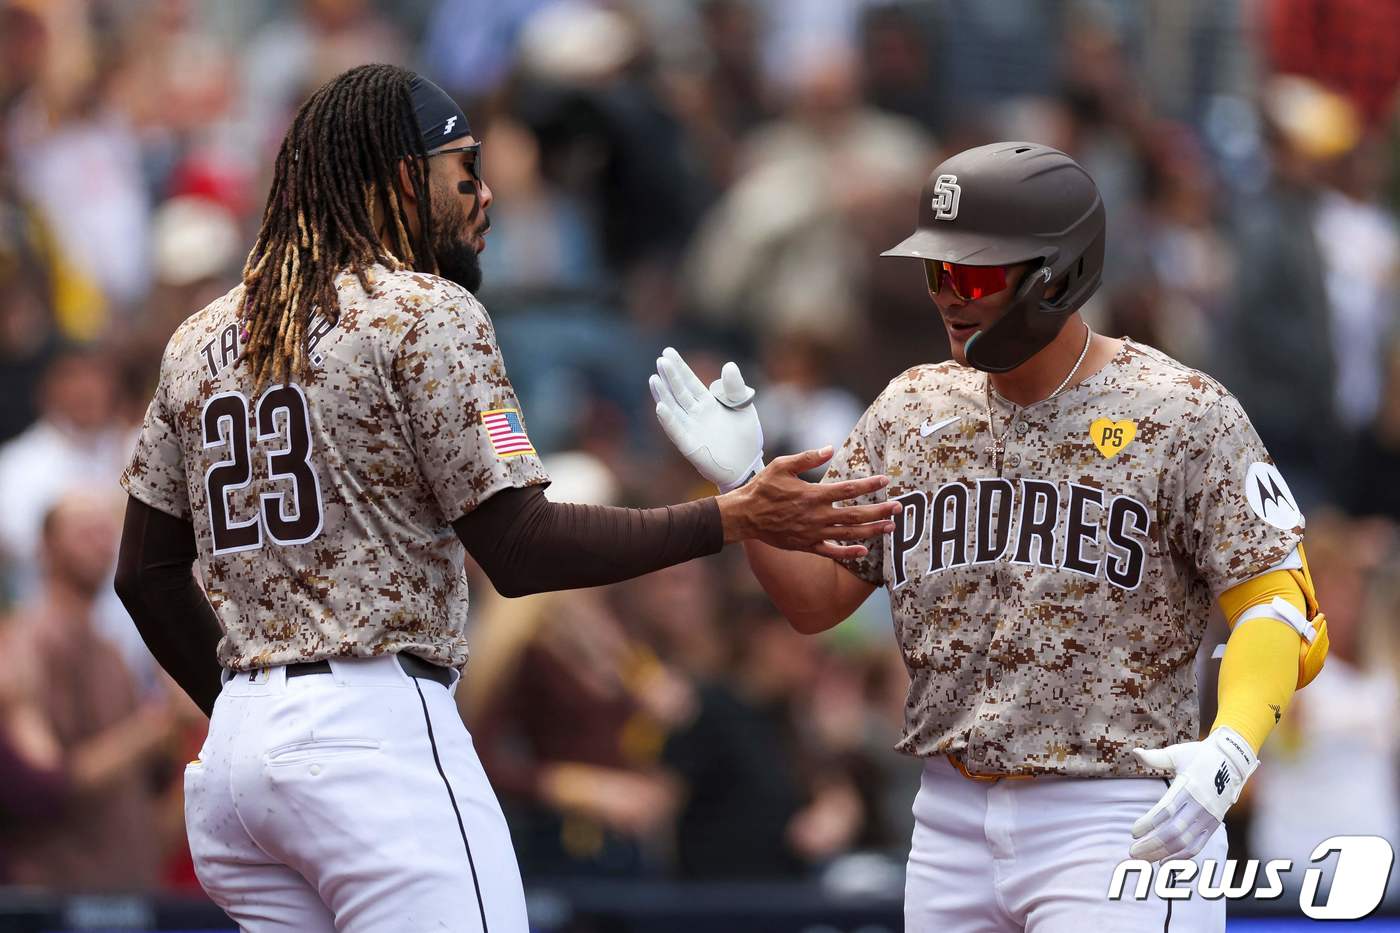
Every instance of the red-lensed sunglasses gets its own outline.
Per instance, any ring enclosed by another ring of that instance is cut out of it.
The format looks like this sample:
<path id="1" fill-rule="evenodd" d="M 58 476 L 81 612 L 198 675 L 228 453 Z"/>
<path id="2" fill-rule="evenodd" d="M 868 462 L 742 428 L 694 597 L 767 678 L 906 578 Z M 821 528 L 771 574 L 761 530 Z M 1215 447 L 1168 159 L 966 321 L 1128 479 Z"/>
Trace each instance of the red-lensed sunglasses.
<path id="1" fill-rule="evenodd" d="M 962 301 L 973 301 L 1004 290 L 1008 283 L 1005 266 L 978 266 L 939 261 L 925 260 L 927 283 L 932 295 L 937 295 L 941 289 L 943 280 L 946 278 L 954 294 Z"/>

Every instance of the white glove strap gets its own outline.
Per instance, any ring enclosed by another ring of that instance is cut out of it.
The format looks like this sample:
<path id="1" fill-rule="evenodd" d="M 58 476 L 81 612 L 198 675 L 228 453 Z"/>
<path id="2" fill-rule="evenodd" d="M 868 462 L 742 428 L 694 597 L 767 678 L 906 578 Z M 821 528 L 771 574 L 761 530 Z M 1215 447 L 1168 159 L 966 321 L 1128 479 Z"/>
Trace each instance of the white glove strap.
<path id="1" fill-rule="evenodd" d="M 1195 758 L 1185 770 L 1186 786 L 1192 797 L 1218 820 L 1222 820 L 1229 807 L 1236 802 L 1245 783 L 1258 766 L 1258 760 L 1245 739 L 1232 729 L 1222 726 L 1213 731 L 1202 744 Z"/>
<path id="2" fill-rule="evenodd" d="M 719 488 L 721 492 L 728 492 L 743 486 L 762 470 L 765 465 L 761 451 L 758 456 L 749 467 L 745 470 L 740 479 L 730 484 L 719 484 Z"/>

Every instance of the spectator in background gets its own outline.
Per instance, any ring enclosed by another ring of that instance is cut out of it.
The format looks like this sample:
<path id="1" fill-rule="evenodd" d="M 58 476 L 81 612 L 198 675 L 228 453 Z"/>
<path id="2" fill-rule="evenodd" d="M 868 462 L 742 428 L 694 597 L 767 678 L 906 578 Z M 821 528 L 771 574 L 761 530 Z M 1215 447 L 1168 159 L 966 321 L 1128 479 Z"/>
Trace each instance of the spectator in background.
<path id="1" fill-rule="evenodd" d="M 42 584 L 42 518 L 65 494 L 84 489 L 97 498 L 121 499 L 114 481 L 126 459 L 133 429 L 126 418 L 142 414 L 125 400 L 112 355 L 102 348 L 69 347 L 61 351 L 46 369 L 39 387 L 40 418 L 19 436 L 0 446 L 0 563 L 5 573 L 4 587 L 19 601 L 34 597 Z M 99 588 L 97 618 L 102 633 L 120 647 L 127 664 L 144 689 L 154 689 L 159 671 L 110 585 Z M 111 540 L 99 543 L 104 550 L 117 544 L 115 531 Z M 106 568 L 110 584 L 115 564 Z"/>
<path id="2" fill-rule="evenodd" d="M 21 833 L 25 827 L 46 825 L 59 816 L 66 801 L 66 788 L 62 771 L 62 751 L 38 702 L 41 675 L 39 661 L 30 645 L 17 633 L 14 618 L 0 616 L 0 666 L 4 667 L 0 681 L 0 885 L 14 882 L 6 863 L 6 841 Z"/>
<path id="3" fill-rule="evenodd" d="M 237 93 L 237 64 L 231 54 L 229 38 L 215 33 L 210 24 L 202 20 L 195 0 L 162 0 L 152 3 L 127 4 L 110 28 L 115 35 L 116 59 L 106 79 L 110 86 L 110 102 L 125 115 L 142 146 L 146 169 L 162 195 L 162 182 L 188 147 L 203 142 L 214 128 L 224 126 Z M 227 155 L 229 146 L 219 147 Z"/>
<path id="4" fill-rule="evenodd" d="M 1220 230 L 1217 210 L 1225 195 L 1212 176 L 1205 156 L 1186 127 L 1165 124 L 1154 137 L 1155 145 L 1144 153 L 1143 191 L 1121 228 L 1134 232 L 1120 244 L 1120 270 L 1108 292 L 1108 332 L 1119 333 L 1162 350 L 1193 367 L 1209 366 L 1213 339 L 1221 327 L 1231 295 L 1235 257 L 1232 245 Z"/>
<path id="5" fill-rule="evenodd" d="M 837 348 L 809 335 L 796 333 L 776 336 L 763 347 L 763 369 L 769 381 L 762 389 L 761 415 L 766 426 L 765 451 L 769 458 L 803 450 L 838 444 L 847 436 L 865 410 L 859 399 L 846 389 L 831 384 L 841 356 Z"/>
<path id="6" fill-rule="evenodd" d="M 672 817 L 676 800 L 673 787 L 656 763 L 670 706 L 684 705 L 686 690 L 643 644 L 631 638 L 596 589 L 562 595 L 550 593 L 495 603 L 481 618 L 474 648 L 474 677 L 468 679 L 467 712 L 482 763 L 512 817 L 513 839 L 526 877 L 604 876 L 627 877 L 654 874 L 658 869 L 656 844 Z"/>
<path id="7" fill-rule="evenodd" d="M 1272 180 L 1262 195 L 1239 206 L 1235 220 L 1236 278 L 1231 311 L 1221 331 L 1213 373 L 1238 397 L 1304 509 L 1336 495 L 1338 451 L 1348 449 L 1335 404 L 1338 366 L 1346 362 L 1335 357 L 1324 253 L 1318 245 L 1316 225 L 1323 167 L 1356 146 L 1360 126 L 1346 101 L 1303 79 L 1274 77 L 1265 91 L 1264 109 L 1271 142 Z"/>
<path id="8" fill-rule="evenodd" d="M 625 306 L 643 326 L 665 326 L 677 310 L 670 268 L 684 249 L 710 193 L 710 179 L 688 158 L 686 130 L 671 110 L 656 68 L 654 52 L 637 20 L 617 9 L 572 0 L 543 7 L 524 23 L 519 42 L 518 80 L 509 101 L 520 118 L 534 129 L 545 157 L 544 173 L 569 191 L 588 195 L 601 240 L 603 259 L 624 293 Z"/>
<path id="9" fill-rule="evenodd" d="M 0 444 L 9 440 L 29 426 L 37 416 L 37 390 L 40 377 L 57 348 L 60 340 L 55 312 L 55 280 L 59 273 L 57 246 L 38 212 L 24 200 L 15 183 L 4 139 L 0 133 Z"/>
<path id="10" fill-rule="evenodd" d="M 20 435 L 0 446 L 0 567 L 6 575 L 0 585 L 19 602 L 36 596 L 43 583 L 42 517 L 63 497 L 76 490 L 119 504 L 120 495 L 111 479 L 122 471 L 133 432 L 127 417 L 140 414 L 127 405 L 111 354 L 94 347 L 69 347 L 55 356 L 39 383 L 39 419 Z M 144 689 L 154 688 L 158 669 L 111 587 L 115 563 L 106 566 L 108 585 L 97 588 L 97 627 L 119 648 L 126 663 Z M 116 529 L 101 548 L 115 548 L 120 530 Z"/>
<path id="11" fill-rule="evenodd" d="M 499 200 L 492 206 L 491 248 L 482 255 L 483 282 L 490 295 L 504 300 L 511 306 L 537 299 L 571 295 L 584 297 L 597 295 L 603 289 L 603 270 L 597 242 L 585 207 L 576 197 L 558 188 L 542 176 L 540 143 L 530 129 L 507 114 L 493 120 L 483 146 L 490 154 L 492 187 Z"/>
<path id="12" fill-rule="evenodd" d="M 618 615 L 626 619 L 629 629 L 650 647 L 664 663 L 694 682 L 722 677 L 731 652 L 716 626 L 717 621 L 729 613 L 728 602 L 752 588 L 749 580 L 738 576 L 735 570 L 742 565 L 723 555 L 719 561 L 693 561 L 628 581 L 613 588 L 610 601 Z"/>
<path id="13" fill-rule="evenodd" d="M 1384 375 L 1376 417 L 1361 433 L 1356 450 L 1350 482 L 1342 491 L 1341 502 L 1351 514 L 1359 516 L 1380 516 L 1400 525 L 1400 484 L 1394 480 L 1400 474 L 1400 339 L 1393 339 L 1386 345 Z"/>
<path id="14" fill-rule="evenodd" d="M 0 130 L 5 132 L 18 182 L 44 218 L 74 268 L 69 287 L 81 292 L 85 300 L 64 302 L 60 309 L 59 325 L 70 339 L 91 340 L 102 333 L 113 310 L 124 314 L 134 308 L 148 285 L 147 247 L 149 207 L 140 146 L 128 119 L 110 100 L 111 89 L 89 16 L 89 5 L 81 0 L 54 0 L 44 3 L 21 3 L 38 21 L 34 36 L 35 69 L 25 76 L 31 83 L 18 89 Z"/>
<path id="15" fill-rule="evenodd" d="M 664 759 L 682 784 L 684 800 L 676 826 L 676 859 L 679 876 L 689 879 L 766 879 L 798 877 L 847 848 L 859 832 L 864 814 L 859 794 L 843 762 L 835 759 L 803 727 L 822 666 L 821 649 L 814 640 L 797 638 L 765 602 L 733 622 L 732 654 L 724 678 L 701 686 L 693 717 L 668 738 Z"/>
<path id="16" fill-rule="evenodd" d="M 299 0 L 281 9 L 276 17 L 262 26 L 252 37 L 240 60 L 243 66 L 242 111 L 237 118 L 246 145 L 253 147 L 253 159 L 261 158 L 267 148 L 276 146 L 299 102 L 314 89 L 350 67 L 375 62 L 406 64 L 406 43 L 394 21 L 376 10 L 369 0 Z"/>
<path id="17" fill-rule="evenodd" d="M 745 140 L 737 182 L 708 213 L 694 239 L 685 274 L 691 300 L 700 314 L 713 325 L 755 328 L 761 336 L 798 332 L 837 342 L 853 338 L 863 316 L 862 296 L 869 265 L 877 252 L 861 235 L 860 217 L 887 212 L 888 206 L 918 187 L 930 156 L 929 142 L 921 129 L 905 119 L 870 109 L 860 100 L 858 62 L 849 48 L 821 47 L 795 57 L 784 86 L 789 92 L 789 108 L 782 118 L 755 131 Z"/>
<path id="18" fill-rule="evenodd" d="M 543 177 L 540 145 L 532 130 L 507 114 L 493 120 L 484 140 L 493 191 L 498 199 L 492 206 L 490 247 L 482 254 L 483 296 L 490 304 L 503 352 L 510 354 L 512 382 L 531 412 L 530 435 L 541 451 L 561 450 L 577 439 L 593 385 L 630 410 L 639 404 L 624 375 L 649 365 L 653 350 L 639 341 L 635 329 L 616 305 L 602 261 L 600 240 L 587 203 Z"/>
<path id="19" fill-rule="evenodd" d="M 848 662 L 861 679 L 864 692 L 860 728 L 852 731 L 846 753 L 853 762 L 853 773 L 868 815 L 858 840 L 860 847 L 889 853 L 896 863 L 903 860 L 914 828 L 913 812 L 908 803 L 918 789 L 922 772 L 919 762 L 909 760 L 908 756 L 890 753 L 899 740 L 899 727 L 908 693 L 909 675 L 899 652 L 889 650 L 889 631 L 882 627 L 878 641 L 872 641 L 866 634 L 864 644 L 854 650 L 847 649 L 851 656 Z M 888 610 L 885 606 L 882 621 L 888 624 Z M 836 630 L 838 637 L 842 628 L 851 627 L 849 622 Z"/>
<path id="20" fill-rule="evenodd" d="M 933 56 L 939 65 L 938 85 L 941 90 L 944 114 L 954 123 L 968 122 L 989 106 L 1004 98 L 1043 93 L 1056 86 L 1063 67 L 1074 62 L 1065 53 L 1066 41 L 1075 38 L 1066 14 L 1069 3 L 1045 3 L 1040 0 L 1002 0 L 999 4 L 957 0 L 940 5 Z"/>
<path id="21" fill-rule="evenodd" d="M 521 29 L 530 16 L 555 0 L 438 0 L 429 21 L 420 55 L 426 73 L 452 94 L 462 96 L 464 109 L 470 113 L 479 113 L 478 101 L 483 101 L 499 89 L 509 75 L 516 58 L 516 47 Z"/>
<path id="22" fill-rule="evenodd" d="M 746 134 L 773 116 L 774 101 L 760 61 L 761 28 L 758 14 L 750 0 L 703 0 L 694 12 L 697 20 L 690 31 L 703 50 L 693 57 L 673 61 L 666 77 L 669 101 L 686 128 L 693 151 L 693 160 L 704 166 L 705 174 L 722 191 L 734 182 L 739 144 Z"/>
<path id="23" fill-rule="evenodd" d="M 58 819 L 6 828 L 1 844 L 15 882 L 66 891 L 147 889 L 158 884 L 161 857 L 174 840 L 160 836 L 155 818 L 159 792 L 168 787 L 176 772 L 164 749 L 179 719 L 174 705 L 166 700 L 142 702 L 118 650 L 99 634 L 93 620 L 98 594 L 109 588 L 120 519 L 110 502 L 79 494 L 67 495 L 45 512 L 42 522 L 43 589 L 13 621 L 16 651 L 0 657 L 0 680 L 33 676 L 37 707 L 45 728 L 56 739 L 69 792 Z M 33 665 L 27 674 L 18 668 L 28 658 Z"/>
<path id="24" fill-rule="evenodd" d="M 860 38 L 865 96 L 876 108 L 911 119 L 932 133 L 940 126 L 942 102 L 938 96 L 936 63 L 932 53 L 934 8 L 930 5 L 887 3 L 867 7 L 862 21 Z"/>
<path id="25" fill-rule="evenodd" d="M 1109 30 L 1118 35 L 1140 84 L 1157 114 L 1171 120 L 1194 122 L 1205 118 L 1210 107 L 1221 99 L 1247 96 L 1253 84 L 1255 62 L 1249 29 L 1257 4 L 1185 2 L 1178 0 L 1108 0 L 1102 3 L 1072 4 L 1074 19 L 1099 18 Z M 1081 28 L 1077 21 L 1071 28 Z"/>
<path id="26" fill-rule="evenodd" d="M 1400 308 L 1400 237 L 1394 219 L 1378 202 L 1385 167 L 1377 140 L 1365 139 L 1327 168 L 1326 185 L 1319 198 L 1314 230 L 1322 260 L 1333 355 L 1338 364 L 1333 396 L 1339 422 L 1350 439 L 1373 421 L 1377 414 L 1384 377 L 1385 355 L 1390 339 L 1400 333 L 1395 315 Z"/>
<path id="27" fill-rule="evenodd" d="M 43 517 L 63 494 L 78 487 L 113 493 L 113 478 L 119 473 L 129 445 L 129 428 L 117 422 L 117 379 L 108 355 L 96 349 L 70 348 L 61 352 L 50 364 L 42 378 L 39 394 L 40 418 L 24 432 L 0 447 L 0 546 L 11 563 L 12 587 L 22 597 L 36 591 L 40 576 L 39 558 Z"/>
<path id="28" fill-rule="evenodd" d="M 212 198 L 186 195 L 169 198 L 155 212 L 153 224 L 153 265 L 155 276 L 142 320 L 128 332 L 115 336 L 113 343 L 120 347 L 124 365 L 137 367 L 149 382 L 136 387 L 136 397 L 144 400 L 153 394 L 164 349 L 171 335 L 193 308 L 201 308 L 237 284 L 243 245 L 237 219 L 229 208 Z M 144 413 L 136 415 L 136 424 Z"/>

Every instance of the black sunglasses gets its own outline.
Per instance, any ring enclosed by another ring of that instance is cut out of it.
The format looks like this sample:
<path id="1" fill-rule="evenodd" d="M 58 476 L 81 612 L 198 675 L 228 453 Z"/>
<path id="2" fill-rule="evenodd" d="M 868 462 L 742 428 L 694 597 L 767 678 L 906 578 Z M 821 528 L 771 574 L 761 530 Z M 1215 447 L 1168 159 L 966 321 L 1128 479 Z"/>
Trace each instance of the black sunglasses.
<path id="1" fill-rule="evenodd" d="M 467 153 L 467 169 L 473 180 L 470 188 L 468 182 L 459 182 L 458 187 L 459 193 L 466 194 L 477 194 L 476 188 L 484 182 L 481 172 L 481 142 L 468 145 L 430 152 L 429 157 L 433 157 L 446 154 Z"/>

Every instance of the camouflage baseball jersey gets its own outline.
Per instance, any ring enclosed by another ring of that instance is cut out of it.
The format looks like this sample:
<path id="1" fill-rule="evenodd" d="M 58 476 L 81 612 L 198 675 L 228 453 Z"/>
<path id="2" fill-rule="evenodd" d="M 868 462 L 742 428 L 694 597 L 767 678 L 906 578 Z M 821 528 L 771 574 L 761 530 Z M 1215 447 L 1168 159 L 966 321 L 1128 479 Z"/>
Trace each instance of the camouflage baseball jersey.
<path id="1" fill-rule="evenodd" d="M 347 273 L 337 280 L 341 311 L 336 323 L 316 317 L 307 331 L 313 377 L 301 384 L 273 385 L 253 399 L 249 368 L 234 364 L 242 347 L 237 311 L 241 285 L 183 322 L 166 347 L 158 386 L 122 484 L 131 495 L 155 508 L 194 522 L 205 589 L 224 629 L 218 659 L 236 671 L 304 660 L 408 651 L 444 665 L 461 666 L 468 656 L 464 630 L 468 597 L 461 545 L 449 524 L 498 490 L 547 482 L 547 476 L 528 440 L 487 312 L 470 293 L 441 277 L 372 267 L 370 295 Z"/>
<path id="2" fill-rule="evenodd" d="M 904 504 L 894 531 L 846 566 L 860 578 L 890 590 L 895 629 L 912 680 L 900 750 L 923 756 L 950 753 L 975 773 L 1055 773 L 1085 776 L 1148 774 L 1129 752 L 1133 746 L 1158 747 L 1199 737 L 1195 656 L 1219 593 L 1280 563 L 1300 540 L 1302 518 L 1242 408 L 1219 383 L 1144 345 L 1127 342 L 1103 369 L 1057 397 L 1022 408 L 993 396 L 997 435 L 1004 434 L 1002 470 L 995 470 L 986 412 L 985 373 L 952 363 L 914 367 L 894 380 L 870 406 L 832 462 L 827 481 L 884 473 L 892 479 L 884 494 Z"/>

